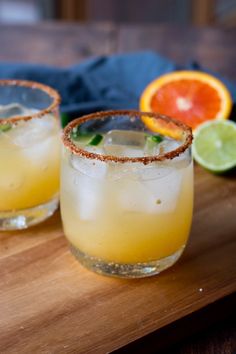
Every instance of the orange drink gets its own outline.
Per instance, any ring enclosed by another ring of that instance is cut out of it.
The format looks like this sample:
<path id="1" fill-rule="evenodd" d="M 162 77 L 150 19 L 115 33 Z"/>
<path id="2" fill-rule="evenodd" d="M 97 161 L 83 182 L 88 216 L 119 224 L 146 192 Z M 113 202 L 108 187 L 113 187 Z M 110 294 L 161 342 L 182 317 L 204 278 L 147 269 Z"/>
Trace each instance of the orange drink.
<path id="1" fill-rule="evenodd" d="M 153 134 L 145 128 L 140 118 L 142 114 L 137 112 L 105 112 L 74 121 L 64 130 L 64 149 L 62 158 L 61 177 L 61 211 L 65 234 L 70 243 L 72 251 L 82 264 L 98 272 L 110 275 L 126 277 L 140 277 L 155 274 L 171 266 L 181 255 L 187 242 L 191 226 L 193 205 L 193 167 L 190 148 L 191 140 L 191 131 L 182 124 L 154 114 L 154 118 L 171 124 L 172 129 L 176 126 L 176 131 L 181 139 L 176 140 L 168 136 Z"/>
<path id="2" fill-rule="evenodd" d="M 28 227 L 43 220 L 52 214 L 57 207 L 58 203 L 59 179 L 60 151 L 60 146 L 58 110 L 59 96 L 55 91 L 40 84 L 32 83 L 11 81 L 5 82 L 0 82 L 0 104 L 2 99 L 5 103 L 0 106 L 0 158 L 1 162 L 0 179 L 0 229 L 9 230 Z"/>

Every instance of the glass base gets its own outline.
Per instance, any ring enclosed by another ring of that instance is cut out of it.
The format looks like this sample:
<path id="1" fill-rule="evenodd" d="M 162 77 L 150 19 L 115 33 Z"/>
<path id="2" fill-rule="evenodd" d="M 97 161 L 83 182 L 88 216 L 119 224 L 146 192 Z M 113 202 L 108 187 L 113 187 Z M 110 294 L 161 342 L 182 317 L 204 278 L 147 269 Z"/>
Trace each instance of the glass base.
<path id="1" fill-rule="evenodd" d="M 25 229 L 36 224 L 40 223 L 48 218 L 54 213 L 58 206 L 58 197 L 46 203 L 32 208 L 24 209 L 18 211 L 4 212 L 0 212 L 0 230 L 10 231 L 12 230 Z"/>
<path id="2" fill-rule="evenodd" d="M 172 266 L 179 258 L 183 252 L 185 246 L 181 247 L 178 251 L 171 255 L 167 257 L 158 260 L 145 263 L 127 264 L 123 264 L 111 262 L 105 262 L 104 260 L 94 257 L 89 256 L 78 249 L 70 243 L 70 248 L 72 253 L 79 261 L 82 265 L 89 269 L 97 273 L 105 275 L 114 277 L 131 278 L 141 278 L 155 275 Z"/>

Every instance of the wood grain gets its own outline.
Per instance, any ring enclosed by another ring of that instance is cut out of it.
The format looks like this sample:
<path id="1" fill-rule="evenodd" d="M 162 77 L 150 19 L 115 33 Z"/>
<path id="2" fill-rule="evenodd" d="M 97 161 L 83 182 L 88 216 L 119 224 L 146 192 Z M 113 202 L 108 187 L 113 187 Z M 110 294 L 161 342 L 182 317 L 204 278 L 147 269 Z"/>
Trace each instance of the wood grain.
<path id="1" fill-rule="evenodd" d="M 59 214 L 46 223 L 30 229 L 20 235 L 1 233 L 2 244 L 0 258 L 0 306 L 1 310 L 0 329 L 0 352 L 11 353 L 102 353 L 114 350 L 167 325 L 225 296 L 233 293 L 236 289 L 236 277 L 235 273 L 236 261 L 235 255 L 236 249 L 235 235 L 236 225 L 235 211 L 236 201 L 236 186 L 234 178 L 215 177 L 196 167 L 196 198 L 194 219 L 190 242 L 182 258 L 173 268 L 153 278 L 129 281 L 102 277 L 86 270 L 71 256 L 61 230 Z M 14 244 L 12 254 L 5 246 L 10 243 Z"/>
<path id="2" fill-rule="evenodd" d="M 56 6 L 55 4 L 57 15 L 57 17 L 66 21 L 71 21 L 80 20 L 84 21 L 87 17 L 86 10 L 87 5 L 85 0 L 80 0 L 79 2 L 75 0 L 58 0 Z"/>
<path id="3" fill-rule="evenodd" d="M 215 0 L 193 0 L 192 3 L 192 23 L 195 25 L 207 25 L 213 22 L 215 18 L 215 6 L 216 8 Z"/>
<path id="4" fill-rule="evenodd" d="M 179 323 L 187 317 L 193 318 L 203 310 L 223 299 L 236 291 L 235 257 L 236 245 L 236 220 L 235 216 L 236 198 L 236 175 L 224 177 L 211 175 L 196 165 L 195 170 L 195 206 L 193 226 L 190 241 L 184 255 L 174 267 L 156 277 L 140 280 L 120 280 L 99 276 L 84 269 L 70 254 L 62 231 L 59 212 L 46 222 L 38 226 L 22 232 L 0 233 L 0 353 L 13 354 L 103 353 L 122 348 L 135 341 L 159 334 L 159 339 L 165 329 L 167 336 L 167 343 L 171 332 L 168 327 L 173 325 L 172 332 L 178 333 Z M 131 50 L 154 49 L 182 63 L 194 58 L 210 68 L 236 80 L 235 62 L 236 58 L 235 43 L 236 30 L 232 30 L 179 28 L 171 26 L 126 26 L 116 27 L 110 24 L 96 25 L 54 24 L 48 23 L 35 26 L 1 26 L 0 37 L 0 60 L 10 61 L 35 62 L 63 66 L 74 64 L 90 56 Z M 143 346 L 143 353 L 147 352 L 149 338 Z M 208 346 L 208 353 L 214 352 L 214 343 Z M 155 349 L 156 340 L 152 341 L 152 349 Z M 184 321 L 186 333 L 188 325 Z"/>
<path id="5" fill-rule="evenodd" d="M 196 61 L 206 68 L 213 70 L 229 78 L 236 78 L 236 67 L 234 64 L 236 60 L 236 51 L 233 44 L 236 37 L 236 29 L 198 28 L 182 26 L 177 26 L 161 25 L 157 26 L 153 25 L 139 26 L 134 26 L 124 25 L 120 28 L 117 47 L 119 52 L 128 51 L 133 51 L 147 49 L 158 51 L 162 55 L 169 57 L 181 65 L 186 65 L 192 61 Z"/>
<path id="6" fill-rule="evenodd" d="M 0 26 L 0 48 L 3 48 L 0 52 L 0 60 L 5 61 L 30 62 L 61 66 L 65 66 L 75 64 L 91 56 L 104 55 L 110 54 L 114 50 L 113 39 L 115 35 L 114 27 L 109 24 L 96 24 L 86 25 L 59 23 L 52 23 L 48 22 L 37 26 L 29 25 L 10 26 L 4 25 Z"/>

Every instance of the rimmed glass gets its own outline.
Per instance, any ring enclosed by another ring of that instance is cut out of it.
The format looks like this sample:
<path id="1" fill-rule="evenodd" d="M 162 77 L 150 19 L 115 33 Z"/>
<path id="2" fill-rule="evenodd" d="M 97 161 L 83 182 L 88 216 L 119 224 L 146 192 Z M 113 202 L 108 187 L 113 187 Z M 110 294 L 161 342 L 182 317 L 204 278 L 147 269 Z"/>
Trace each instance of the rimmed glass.
<path id="1" fill-rule="evenodd" d="M 36 224 L 48 218 L 56 209 L 58 205 L 60 153 L 60 132 L 59 113 L 60 95 L 52 88 L 42 84 L 34 82 L 22 80 L 0 80 L 0 157 L 1 161 L 0 182 L 0 230 L 7 230 L 22 229 Z"/>
<path id="2" fill-rule="evenodd" d="M 183 252 L 188 239 L 192 219 L 193 199 L 193 169 L 191 153 L 192 130 L 180 122 L 165 116 L 153 113 L 145 113 L 133 111 L 109 111 L 92 114 L 72 121 L 64 130 L 62 139 L 64 144 L 61 171 L 61 211 L 64 230 L 72 252 L 83 265 L 96 272 L 107 275 L 131 278 L 154 275 L 174 264 Z M 156 132 L 150 131 L 143 122 L 148 118 L 153 120 Z"/>

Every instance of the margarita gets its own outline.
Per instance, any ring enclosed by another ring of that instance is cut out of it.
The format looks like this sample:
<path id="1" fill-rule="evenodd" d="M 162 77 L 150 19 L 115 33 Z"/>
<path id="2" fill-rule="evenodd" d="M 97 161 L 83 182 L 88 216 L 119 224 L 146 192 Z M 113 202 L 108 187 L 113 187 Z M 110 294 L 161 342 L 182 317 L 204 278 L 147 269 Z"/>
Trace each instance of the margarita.
<path id="1" fill-rule="evenodd" d="M 64 141 L 66 146 L 63 152 L 61 178 L 61 210 L 65 234 L 69 241 L 73 252 L 84 265 L 98 272 L 114 275 L 129 277 L 143 276 L 157 273 L 173 264 L 180 256 L 187 242 L 192 220 L 193 198 L 193 168 L 190 149 L 187 144 L 183 150 L 184 142 L 167 137 L 151 133 L 135 125 L 141 114 L 137 113 L 133 116 L 119 113 L 113 113 L 114 121 L 112 125 L 105 119 L 98 132 L 88 132 L 88 127 L 83 131 L 83 124 L 79 125 L 80 121 L 74 122 L 65 130 Z M 110 113 L 104 113 L 101 117 L 106 118 Z M 130 124 L 127 129 L 127 122 L 124 118 L 128 120 Z M 182 139 L 188 139 L 183 133 Z M 113 124 L 116 129 L 109 129 Z M 174 152 L 182 150 L 181 154 Z"/>
<path id="2" fill-rule="evenodd" d="M 0 229 L 12 229 L 23 228 L 37 223 L 50 216 L 57 207 L 58 203 L 59 177 L 60 153 L 59 122 L 57 110 L 43 112 L 32 105 L 29 98 L 26 106 L 21 103 L 15 102 L 0 106 L 0 158 L 1 162 L 0 181 Z M 35 90 L 35 96 L 40 91 L 36 88 L 31 88 L 23 86 L 23 90 Z M 0 80 L 0 93 L 2 89 Z"/>

